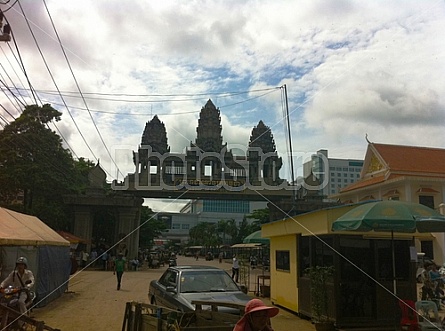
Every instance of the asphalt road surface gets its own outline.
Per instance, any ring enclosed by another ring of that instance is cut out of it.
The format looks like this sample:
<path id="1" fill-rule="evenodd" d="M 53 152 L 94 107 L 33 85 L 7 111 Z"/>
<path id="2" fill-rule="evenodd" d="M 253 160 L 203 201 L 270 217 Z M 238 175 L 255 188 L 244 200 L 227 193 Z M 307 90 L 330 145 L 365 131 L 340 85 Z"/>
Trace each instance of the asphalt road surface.
<path id="1" fill-rule="evenodd" d="M 138 271 L 126 271 L 123 276 L 121 290 L 117 291 L 117 281 L 112 271 L 102 271 L 95 268 L 90 268 L 76 273 L 70 281 L 68 291 L 45 307 L 34 309 L 31 315 L 35 319 L 44 321 L 46 325 L 65 331 L 92 330 L 121 331 L 123 323 L 126 302 L 134 301 L 148 303 L 148 287 L 151 280 L 158 279 L 167 267 L 156 269 L 143 268 Z M 280 313 L 272 319 L 272 325 L 275 331 L 297 330 L 302 331 L 314 331 L 315 327 L 310 321 L 303 319 L 288 311 L 280 308 Z M 202 257 L 197 261 L 192 257 L 178 256 L 178 264 L 184 265 L 189 264 L 194 265 L 199 264 L 216 266 L 229 271 L 232 264 L 226 263 L 219 264 L 217 260 L 211 261 L 205 261 Z M 261 298 L 267 305 L 271 304 L 267 298 Z M 254 291 L 248 293 L 254 297 Z"/>

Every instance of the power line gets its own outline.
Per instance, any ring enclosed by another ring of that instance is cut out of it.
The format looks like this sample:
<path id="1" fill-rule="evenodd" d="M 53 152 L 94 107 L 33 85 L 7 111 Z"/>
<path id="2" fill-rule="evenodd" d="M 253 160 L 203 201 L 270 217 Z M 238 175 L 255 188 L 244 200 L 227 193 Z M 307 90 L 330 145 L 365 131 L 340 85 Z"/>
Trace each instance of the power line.
<path id="1" fill-rule="evenodd" d="M 81 91 L 80 87 L 75 76 L 68 58 L 65 51 L 58 33 L 55 26 L 51 15 L 48 8 L 45 0 L 43 0 L 44 5 L 50 19 L 53 28 L 67 63 L 73 78 L 78 90 L 81 95 L 85 105 L 86 106 L 91 119 L 96 130 L 99 136 L 101 141 L 105 148 L 111 161 L 113 162 L 117 169 L 119 173 L 121 173 L 124 178 L 125 176 L 120 170 L 117 164 L 111 154 L 97 126 L 91 113 L 88 108 L 88 106 Z"/>
<path id="2" fill-rule="evenodd" d="M 4 13 L 10 10 L 18 1 L 19 0 L 16 0 L 11 6 L 4 10 L 3 11 Z M 7 4 L 11 1 L 9 0 L 4 3 L 1 4 Z"/>
<path id="3" fill-rule="evenodd" d="M 18 56 L 20 61 L 17 61 L 21 67 L 22 71 L 23 72 L 25 76 L 33 96 L 36 104 L 37 104 L 37 100 L 32 88 L 29 78 L 25 69 L 21 56 L 14 34 L 13 29 L 11 29 L 11 33 L 12 39 L 16 48 Z M 5 17 L 6 22 L 10 25 L 5 15 L 4 19 Z M 20 3 L 19 4 L 20 6 Z"/>
<path id="4" fill-rule="evenodd" d="M 88 92 L 82 92 L 82 94 L 85 99 L 109 101 L 123 102 L 146 103 L 178 102 L 201 100 L 204 98 L 212 95 L 220 98 L 237 96 L 239 95 L 253 93 L 274 91 L 281 88 L 279 87 L 271 88 L 237 92 L 213 92 L 189 94 L 134 94 L 112 93 Z M 93 97 L 86 97 L 86 95 L 112 96 L 115 97 L 123 96 L 128 97 L 154 97 L 152 98 L 161 97 L 173 97 L 170 99 L 148 100 L 136 100 Z M 82 98 L 78 92 L 64 91 L 59 92 L 48 90 L 36 90 L 36 92 L 51 95 L 63 95 L 67 97 L 78 98 Z M 181 99 L 177 98 L 185 96 L 189 96 L 192 98 Z M 247 99 L 250 100 L 256 98 L 256 97 Z M 260 96 L 261 97 L 269 93 L 267 93 Z"/>
<path id="5" fill-rule="evenodd" d="M 29 24 L 28 20 L 24 11 L 20 3 L 19 2 L 19 6 L 22 12 L 23 17 L 24 17 L 29 29 L 32 36 L 46 67 L 47 70 L 57 90 L 59 90 L 57 83 L 56 83 L 51 71 L 43 54 L 35 36 Z M 98 160 L 82 133 L 76 122 L 64 100 L 65 99 L 61 96 L 62 100 L 64 103 L 72 120 L 73 120 L 75 126 L 89 150 L 92 154 L 96 161 L 98 161 Z"/>

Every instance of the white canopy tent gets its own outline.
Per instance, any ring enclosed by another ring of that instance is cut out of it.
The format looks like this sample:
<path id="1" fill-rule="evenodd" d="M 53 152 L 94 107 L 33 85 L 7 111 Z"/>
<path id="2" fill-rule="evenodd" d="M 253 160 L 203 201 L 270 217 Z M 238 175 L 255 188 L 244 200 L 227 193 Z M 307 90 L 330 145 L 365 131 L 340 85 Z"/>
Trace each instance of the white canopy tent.
<path id="1" fill-rule="evenodd" d="M 15 267 L 15 262 L 18 257 L 23 256 L 28 259 L 28 268 L 33 271 L 36 279 L 36 285 L 34 289 L 36 291 L 38 306 L 43 306 L 59 296 L 67 289 L 70 270 L 70 259 L 69 255 L 70 247 L 70 243 L 35 216 L 28 215 L 20 213 L 4 208 L 0 208 L 0 281 L 4 279 Z"/>

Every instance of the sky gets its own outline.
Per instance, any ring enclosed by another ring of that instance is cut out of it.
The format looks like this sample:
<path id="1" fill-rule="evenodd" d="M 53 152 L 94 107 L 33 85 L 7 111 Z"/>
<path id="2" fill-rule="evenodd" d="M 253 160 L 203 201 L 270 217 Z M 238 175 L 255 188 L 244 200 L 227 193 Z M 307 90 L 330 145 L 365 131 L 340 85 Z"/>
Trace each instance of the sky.
<path id="1" fill-rule="evenodd" d="M 283 159 L 282 178 L 291 179 L 289 156 L 292 144 L 295 176 L 302 175 L 302 163 L 318 150 L 327 148 L 330 158 L 364 159 L 368 142 L 365 137 L 376 143 L 444 148 L 445 104 L 445 1 L 354 1 L 280 0 L 248 1 L 232 0 L 208 1 L 22 0 L 18 1 L 0 0 L 0 8 L 12 30 L 12 41 L 0 43 L 0 103 L 0 129 L 20 113 L 24 105 L 48 103 L 62 113 L 61 121 L 51 125 L 74 155 L 99 162 L 106 172 L 108 181 L 121 180 L 129 173 L 134 172 L 133 153 L 137 151 L 146 122 L 156 114 L 166 127 L 168 142 L 172 152 L 181 153 L 195 141 L 200 109 L 210 100 L 220 109 L 223 140 L 232 150 L 245 151 L 253 128 L 261 120 L 271 128 L 279 154 Z M 171 202 L 149 200 L 147 204 L 154 210 L 176 211 L 185 201 Z M 289 113 L 290 137 L 286 126 Z"/>

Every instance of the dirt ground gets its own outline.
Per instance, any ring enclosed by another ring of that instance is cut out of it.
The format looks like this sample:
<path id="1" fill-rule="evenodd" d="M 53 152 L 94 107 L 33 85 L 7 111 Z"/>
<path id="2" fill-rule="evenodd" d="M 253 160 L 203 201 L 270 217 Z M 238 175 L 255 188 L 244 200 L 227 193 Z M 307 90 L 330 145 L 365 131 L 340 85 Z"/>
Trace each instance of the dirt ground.
<path id="1" fill-rule="evenodd" d="M 63 331 L 94 330 L 120 331 L 122 328 L 126 302 L 134 301 L 148 303 L 148 287 L 151 280 L 158 279 L 167 267 L 161 267 L 157 269 L 149 269 L 143 268 L 139 271 L 128 271 L 124 273 L 121 290 L 117 291 L 117 281 L 112 271 L 100 271 L 94 268 L 90 268 L 76 273 L 69 283 L 68 291 L 59 298 L 42 308 L 35 308 L 31 316 L 38 320 L 44 321 L 46 325 Z M 315 327 L 310 321 L 302 319 L 286 310 L 280 309 L 279 315 L 272 319 L 272 325 L 275 331 L 296 329 L 300 331 L 314 331 Z M 196 262 L 194 258 L 178 256 L 178 264 L 194 264 L 214 265 L 229 270 L 232 266 L 227 263 L 219 264 L 217 260 L 209 261 L 202 259 Z M 270 305 L 270 301 L 266 298 L 261 298 L 266 304 Z M 248 293 L 254 297 L 254 291 Z"/>

